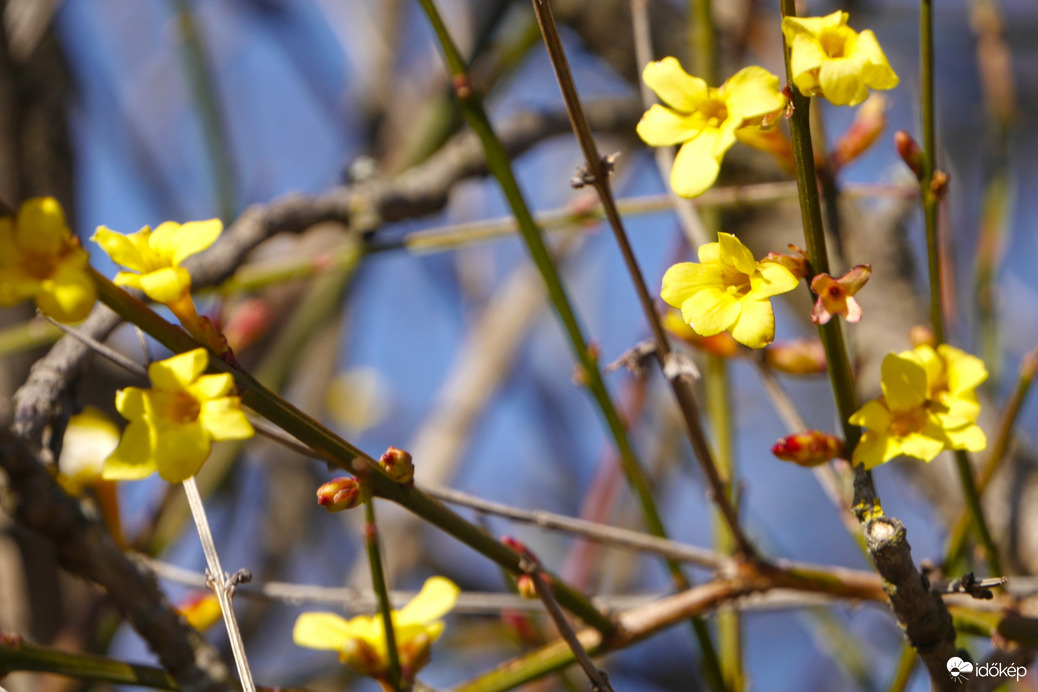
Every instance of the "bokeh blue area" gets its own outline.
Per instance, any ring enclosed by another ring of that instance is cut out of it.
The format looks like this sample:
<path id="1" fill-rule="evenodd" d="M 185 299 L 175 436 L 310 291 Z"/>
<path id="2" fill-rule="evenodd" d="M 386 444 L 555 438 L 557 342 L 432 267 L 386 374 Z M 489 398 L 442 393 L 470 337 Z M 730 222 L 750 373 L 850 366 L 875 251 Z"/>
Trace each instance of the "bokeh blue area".
<path id="1" fill-rule="evenodd" d="M 235 212 L 290 192 L 317 193 L 342 183 L 348 165 L 368 150 L 364 106 L 371 86 L 372 24 L 379 0 L 199 0 L 188 4 L 201 31 L 229 142 Z M 181 51 L 174 1 L 65 0 L 56 18 L 76 88 L 71 114 L 75 146 L 78 232 L 85 237 L 100 223 L 124 232 L 171 219 L 183 221 L 216 216 L 221 211 L 210 152 Z M 609 444 L 591 399 L 571 382 L 572 360 L 554 315 L 544 309 L 518 352 L 514 366 L 479 418 L 452 484 L 486 498 L 575 515 Z M 478 307 L 461 285 L 458 255 L 445 253 L 417 256 L 400 250 L 366 260 L 349 292 L 338 365 L 343 369 L 369 367 L 378 371 L 390 415 L 351 441 L 375 456 L 390 444 L 405 447 L 433 409 Z M 861 568 L 868 567 L 810 473 L 772 459 L 767 448 L 785 429 L 759 393 L 755 369 L 740 362 L 733 366 L 738 464 L 749 532 L 777 556 Z M 966 1 L 937 3 L 937 82 L 942 142 L 956 192 L 948 207 L 958 276 L 969 276 L 980 210 L 978 165 L 984 146 L 984 113 Z M 1038 8 L 1032 0 L 1003 1 L 1022 115 L 1010 135 L 1010 171 L 1014 191 L 1002 274 L 1003 314 L 1034 316 L 1036 240 L 1029 223 L 1035 204 L 1035 99 L 1038 92 Z M 860 690 L 833 662 L 815 622 L 799 613 L 752 614 L 745 619 L 746 665 L 755 690 Z M 591 233 L 562 267 L 585 328 L 610 361 L 647 333 L 616 247 L 607 232 Z M 874 28 L 903 84 L 890 97 L 889 128 L 917 131 L 916 3 L 905 0 L 855 3 L 855 25 Z M 211 516 L 225 567 L 247 566 L 263 540 L 257 519 L 278 496 L 262 465 L 245 462 L 234 475 L 235 493 L 214 499 Z M 617 690 L 689 690 L 697 687 L 688 628 L 678 627 L 610 659 L 608 667 Z M 296 684 L 315 669 L 336 667 L 334 655 L 305 651 L 291 644 L 290 629 L 298 608 L 273 607 L 247 641 L 257 679 L 268 685 Z M 307 523 L 305 543 L 292 554 L 281 580 L 339 586 L 359 556 L 355 525 L 329 516 Z M 520 181 L 535 210 L 557 209 L 575 197 L 567 183 L 581 156 L 570 136 L 537 147 L 516 163 Z M 469 589 L 499 591 L 504 587 L 496 568 L 447 536 L 423 528 L 420 568 L 400 578 L 399 588 L 415 588 L 434 569 Z M 666 518 L 675 538 L 701 546 L 712 543 L 711 520 L 700 479 L 682 464 L 668 468 L 663 496 Z M 405 3 L 402 49 L 395 59 L 404 94 L 445 88 L 440 54 L 415 3 Z M 518 649 L 474 645 L 457 615 L 421 678 L 445 688 L 490 667 Z M 916 560 L 939 556 L 944 538 L 935 515 L 891 467 L 875 473 L 886 510 L 907 524 Z M 560 109 L 561 100 L 544 51 L 536 46 L 501 91 L 488 95 L 495 121 L 522 109 Z M 881 690 L 889 680 L 902 638 L 892 619 L 870 607 L 832 611 L 859 636 L 872 682 Z M 508 208 L 492 181 L 461 184 L 445 212 L 379 231 L 394 234 L 456 222 L 505 216 Z M 627 225 L 649 285 L 656 285 L 679 246 L 680 233 L 671 214 L 632 217 Z M 567 47 L 583 97 L 634 94 L 636 90 L 567 33 Z M 528 260 L 520 241 L 513 239 L 458 252 L 483 268 L 489 292 Z M 650 156 L 628 143 L 617 192 L 621 196 L 655 193 L 664 189 Z M 885 139 L 843 174 L 846 182 L 888 182 L 904 171 Z M 825 381 L 790 384 L 810 423 L 829 428 L 833 417 Z M 1038 340 L 1038 319 L 1003 321 L 1008 372 Z M 554 568 L 564 561 L 570 541 L 490 520 L 494 530 L 519 534 Z M 195 535 L 188 531 L 162 558 L 200 572 L 205 564 Z M 155 482 L 125 488 L 126 517 L 132 524 L 163 491 Z M 645 559 L 628 586 L 638 591 L 666 591 L 668 583 L 662 566 Z M 114 641 L 112 655 L 146 662 L 151 656 L 128 627 Z M 779 307 L 779 338 L 805 334 L 804 324 Z M 828 131 L 841 133 L 853 116 L 851 109 L 826 109 Z M 465 3 L 441 2 L 454 30 L 464 36 Z M 642 428 L 635 437 L 647 458 L 660 445 Z M 615 394 L 622 393 L 626 376 L 618 373 L 608 379 Z M 1038 422 L 1033 405 L 1026 410 L 1024 430 Z M 840 6 L 829 2 L 811 4 L 818 15 Z M 182 586 L 166 584 L 174 602 L 186 592 Z M 102 255 L 94 254 L 101 271 L 115 270 Z M 963 310 L 971 310 L 967 287 L 962 288 Z M 226 639 L 217 626 L 209 636 L 218 643 Z M 927 689 L 918 674 L 911 689 Z"/>

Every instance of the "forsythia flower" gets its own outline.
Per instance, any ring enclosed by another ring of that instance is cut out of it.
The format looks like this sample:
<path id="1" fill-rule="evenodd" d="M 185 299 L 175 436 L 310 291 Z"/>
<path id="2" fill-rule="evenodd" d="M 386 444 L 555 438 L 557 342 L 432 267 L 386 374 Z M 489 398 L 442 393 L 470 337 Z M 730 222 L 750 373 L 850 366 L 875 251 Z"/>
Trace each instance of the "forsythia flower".
<path id="1" fill-rule="evenodd" d="M 853 453 L 853 464 L 863 463 L 868 470 L 901 454 L 930 461 L 945 449 L 980 451 L 987 445 L 984 433 L 975 422 L 979 404 L 974 408 L 968 404 L 976 401 L 975 388 L 987 375 L 980 360 L 944 345 L 945 355 L 941 355 L 929 345 L 922 345 L 910 351 L 887 355 L 881 366 L 881 381 L 883 396 L 866 404 L 850 417 L 850 423 L 867 428 Z"/>
<path id="2" fill-rule="evenodd" d="M 758 127 L 767 120 L 777 118 L 786 105 L 786 99 L 779 91 L 778 78 L 760 67 L 752 66 L 742 69 L 718 88 L 709 87 L 704 80 L 687 75 L 676 58 L 668 57 L 660 61 L 648 63 L 643 73 L 643 80 L 667 106 L 654 104 L 643 116 L 637 127 L 638 135 L 650 146 L 682 145 L 676 156 L 670 179 L 671 186 L 675 193 L 684 197 L 696 197 L 715 183 L 723 156 L 736 140 L 741 128 Z"/>
<path id="3" fill-rule="evenodd" d="M 700 263 L 685 262 L 674 265 L 664 275 L 661 296 L 665 302 L 682 310 L 682 318 L 701 336 L 710 336 L 729 330 L 736 341 L 752 348 L 762 348 L 774 340 L 775 326 L 770 297 L 795 289 L 799 281 L 784 265 L 771 261 L 756 262 L 750 251 L 732 234 L 718 233 L 719 241 L 701 246 L 698 252 Z"/>
<path id="4" fill-rule="evenodd" d="M 120 435 L 117 425 L 97 408 L 88 405 L 83 411 L 70 417 L 63 439 L 61 452 L 58 461 L 59 474 L 58 480 L 70 495 L 82 495 L 85 489 L 94 485 L 101 480 L 104 461 L 118 445 Z"/>
<path id="5" fill-rule="evenodd" d="M 293 640 L 297 645 L 314 649 L 338 651 L 340 660 L 361 674 L 384 679 L 389 671 L 388 649 L 381 615 L 358 616 L 348 620 L 334 613 L 316 612 L 301 614 L 294 625 Z M 391 616 L 403 677 L 409 681 L 427 661 L 431 644 L 442 634 L 443 624 L 439 619 L 453 608 L 459 592 L 458 587 L 447 578 L 433 577 L 426 581 L 419 594 L 400 610 L 392 610 Z"/>
<path id="6" fill-rule="evenodd" d="M 234 382 L 231 374 L 202 375 L 208 365 L 208 351 L 200 348 L 149 365 L 148 373 L 153 385 L 150 389 L 131 387 L 119 391 L 116 396 L 116 409 L 130 421 L 117 448 L 105 461 L 104 478 L 114 480 L 137 480 L 157 471 L 162 478 L 170 482 L 180 482 L 196 474 L 209 455 L 212 441 L 249 438 L 255 432 L 242 411 L 239 398 L 232 395 Z"/>
<path id="7" fill-rule="evenodd" d="M 134 234 L 124 235 L 113 231 L 104 226 L 98 228 L 93 238 L 115 262 L 131 270 L 118 273 L 113 282 L 120 286 L 129 286 L 143 291 L 151 300 L 167 304 L 177 302 L 190 292 L 191 282 L 190 274 L 180 265 L 185 259 L 210 247 L 222 232 L 222 223 L 218 218 L 204 221 L 189 222 L 182 225 L 174 222 L 161 223 L 154 231 L 146 226 Z"/>
<path id="8" fill-rule="evenodd" d="M 847 26 L 848 13 L 837 11 L 827 16 L 806 18 L 784 17 L 782 23 L 782 29 L 791 51 L 791 70 L 794 85 L 806 96 L 822 95 L 835 105 L 857 105 L 866 99 L 870 87 L 874 89 L 891 89 L 899 84 L 899 79 L 890 66 L 872 31 L 866 30 L 859 33 Z"/>
<path id="9" fill-rule="evenodd" d="M 87 272 L 89 257 L 69 229 L 59 203 L 51 196 L 28 199 L 22 204 L 14 218 L 7 216 L 0 219 L 0 305 L 9 306 L 29 298 L 34 298 L 37 306 L 43 313 L 60 322 L 79 322 L 87 317 L 96 299 L 96 290 Z"/>

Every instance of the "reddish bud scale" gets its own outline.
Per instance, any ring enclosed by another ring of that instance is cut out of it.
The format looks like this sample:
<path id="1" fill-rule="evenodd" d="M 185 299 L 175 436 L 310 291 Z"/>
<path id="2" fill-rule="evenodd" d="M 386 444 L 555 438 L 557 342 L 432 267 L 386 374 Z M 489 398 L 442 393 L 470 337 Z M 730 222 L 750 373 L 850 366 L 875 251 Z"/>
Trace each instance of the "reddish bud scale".
<path id="1" fill-rule="evenodd" d="M 370 496 L 370 490 L 354 477 L 341 477 L 332 480 L 319 487 L 316 494 L 318 503 L 330 512 L 336 512 L 354 508 L 366 501 Z"/>
<path id="2" fill-rule="evenodd" d="M 924 174 L 923 169 L 922 149 L 918 143 L 905 131 L 899 130 L 894 135 L 895 149 L 899 156 L 908 166 L 919 180 L 922 180 Z"/>
<path id="3" fill-rule="evenodd" d="M 818 466 L 840 455 L 843 449 L 843 442 L 834 436 L 814 430 L 810 430 L 790 435 L 777 441 L 772 447 L 771 451 L 777 458 L 795 463 L 801 466 L 808 467 Z"/>
<path id="4" fill-rule="evenodd" d="M 404 484 L 412 483 L 414 476 L 414 467 L 412 456 L 407 452 L 398 448 L 390 446 L 387 450 L 380 458 L 379 463 L 390 477 L 391 476 L 397 483 Z"/>

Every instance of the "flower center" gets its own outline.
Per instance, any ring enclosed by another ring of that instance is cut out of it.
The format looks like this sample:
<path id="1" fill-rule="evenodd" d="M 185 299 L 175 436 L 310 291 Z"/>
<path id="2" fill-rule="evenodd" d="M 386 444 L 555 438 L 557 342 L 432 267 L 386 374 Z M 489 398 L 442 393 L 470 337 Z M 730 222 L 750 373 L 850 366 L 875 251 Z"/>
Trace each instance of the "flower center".
<path id="1" fill-rule="evenodd" d="M 841 58 L 845 56 L 846 46 L 846 34 L 838 29 L 825 31 L 819 36 L 819 41 L 822 48 L 828 57 L 833 58 Z"/>
<path id="2" fill-rule="evenodd" d="M 168 413 L 171 420 L 178 424 L 186 424 L 194 421 L 199 417 L 201 407 L 199 402 L 192 396 L 188 392 L 174 392 L 170 399 Z"/>
<path id="3" fill-rule="evenodd" d="M 919 407 L 906 411 L 895 413 L 889 427 L 890 434 L 895 437 L 904 437 L 912 433 L 916 433 L 921 431 L 925 425 L 926 421 L 926 408 Z"/>
<path id="4" fill-rule="evenodd" d="M 751 289 L 750 277 L 746 274 L 730 266 L 724 266 L 722 273 L 722 278 L 727 292 L 737 298 L 741 298 L 749 293 Z"/>
<path id="5" fill-rule="evenodd" d="M 707 127 L 716 129 L 727 119 L 728 115 L 725 100 L 715 97 L 707 100 L 700 106 L 699 112 Z"/>
<path id="6" fill-rule="evenodd" d="M 56 270 L 57 258 L 51 254 L 24 253 L 23 258 L 23 262 L 22 266 L 26 273 L 40 281 L 51 278 Z"/>

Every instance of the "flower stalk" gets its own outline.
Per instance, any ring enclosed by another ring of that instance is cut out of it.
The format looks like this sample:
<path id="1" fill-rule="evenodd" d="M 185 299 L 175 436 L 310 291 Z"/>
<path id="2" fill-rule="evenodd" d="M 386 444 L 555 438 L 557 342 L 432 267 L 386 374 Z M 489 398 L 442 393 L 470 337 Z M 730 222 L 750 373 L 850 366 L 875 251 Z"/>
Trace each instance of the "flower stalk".
<path id="1" fill-rule="evenodd" d="M 374 503 L 373 498 L 364 503 L 365 511 L 365 521 L 363 529 L 364 542 L 371 573 L 373 589 L 376 595 L 379 613 L 382 621 L 386 644 L 388 663 L 388 684 L 395 690 L 402 690 L 402 677 L 400 660 L 392 616 L 392 607 L 389 599 L 388 590 L 382 563 L 382 558 L 375 517 Z"/>

